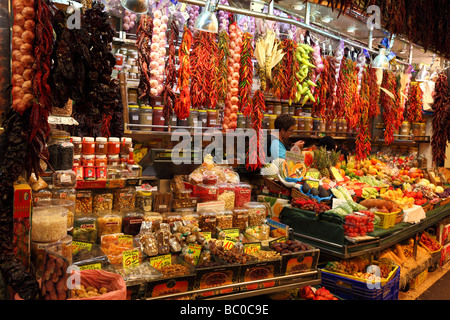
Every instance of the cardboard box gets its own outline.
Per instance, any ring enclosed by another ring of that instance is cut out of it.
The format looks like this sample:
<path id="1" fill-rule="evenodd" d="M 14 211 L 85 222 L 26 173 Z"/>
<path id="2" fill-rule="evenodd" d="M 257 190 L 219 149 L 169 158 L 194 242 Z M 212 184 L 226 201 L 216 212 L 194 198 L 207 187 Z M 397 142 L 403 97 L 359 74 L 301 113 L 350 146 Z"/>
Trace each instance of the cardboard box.
<path id="1" fill-rule="evenodd" d="M 450 262 L 450 243 L 448 243 L 442 248 L 441 253 L 441 257 L 439 265 L 441 266 L 445 265 L 449 260 Z"/>
<path id="2" fill-rule="evenodd" d="M 32 203 L 32 190 L 30 186 L 24 181 L 18 181 L 13 185 L 14 191 L 13 214 L 14 218 L 29 218 L 31 213 Z"/>
<path id="3" fill-rule="evenodd" d="M 254 280 L 268 279 L 268 281 L 266 282 L 255 284 L 250 285 L 242 286 L 242 290 L 251 290 L 271 287 L 275 286 L 277 281 L 274 278 L 280 275 L 281 269 L 281 259 L 273 259 L 275 260 L 261 261 L 241 266 L 240 277 L 241 282 L 256 281 Z"/>
<path id="4" fill-rule="evenodd" d="M 428 269 L 425 269 L 423 272 L 418 275 L 413 279 L 410 282 L 410 289 L 417 289 L 420 285 L 421 284 L 427 279 L 428 275 Z"/>

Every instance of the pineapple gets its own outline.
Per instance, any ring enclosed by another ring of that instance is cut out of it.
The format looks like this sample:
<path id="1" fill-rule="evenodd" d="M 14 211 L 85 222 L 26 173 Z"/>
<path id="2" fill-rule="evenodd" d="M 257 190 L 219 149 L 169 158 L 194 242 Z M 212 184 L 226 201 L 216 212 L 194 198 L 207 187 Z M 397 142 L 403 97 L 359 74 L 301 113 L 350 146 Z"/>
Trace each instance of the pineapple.
<path id="1" fill-rule="evenodd" d="M 330 165 L 330 159 L 325 147 L 321 147 L 314 150 L 314 167 L 319 170 L 320 173 L 322 177 L 330 178 L 330 173 L 329 169 Z"/>

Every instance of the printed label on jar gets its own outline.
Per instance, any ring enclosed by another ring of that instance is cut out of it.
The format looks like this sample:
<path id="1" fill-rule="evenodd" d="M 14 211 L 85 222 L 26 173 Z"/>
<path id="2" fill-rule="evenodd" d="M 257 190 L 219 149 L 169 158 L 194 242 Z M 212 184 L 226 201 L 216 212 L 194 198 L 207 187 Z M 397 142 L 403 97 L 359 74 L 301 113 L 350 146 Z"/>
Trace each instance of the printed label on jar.
<path id="1" fill-rule="evenodd" d="M 129 222 L 129 224 L 138 224 L 142 223 L 142 219 L 130 219 Z"/>
<path id="2" fill-rule="evenodd" d="M 67 198 L 67 193 L 60 193 L 59 196 L 59 198 Z"/>
<path id="3" fill-rule="evenodd" d="M 111 222 L 107 222 L 106 221 L 105 226 L 114 226 L 119 225 L 119 222 L 117 221 L 113 221 Z"/>
<path id="4" fill-rule="evenodd" d="M 139 120 L 139 116 L 132 116 L 132 120 L 136 121 Z"/>
<path id="5" fill-rule="evenodd" d="M 84 224 L 80 225 L 80 228 L 83 229 L 94 229 L 95 227 L 95 225 L 93 224 Z"/>
<path id="6" fill-rule="evenodd" d="M 239 192 L 241 194 L 247 194 L 251 192 L 251 190 L 249 189 L 240 189 Z"/>
<path id="7" fill-rule="evenodd" d="M 71 181 L 71 175 L 67 174 L 62 174 L 61 176 L 60 174 L 60 179 L 61 183 L 70 183 Z"/>

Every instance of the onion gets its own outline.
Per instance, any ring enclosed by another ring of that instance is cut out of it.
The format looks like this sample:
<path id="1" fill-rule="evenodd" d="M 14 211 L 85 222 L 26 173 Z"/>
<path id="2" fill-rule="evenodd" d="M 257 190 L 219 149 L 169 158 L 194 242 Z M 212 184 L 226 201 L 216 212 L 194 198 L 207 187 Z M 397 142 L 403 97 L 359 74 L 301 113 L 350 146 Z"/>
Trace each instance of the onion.
<path id="1" fill-rule="evenodd" d="M 33 92 L 32 87 L 32 81 L 30 80 L 28 80 L 23 83 L 22 88 L 23 89 L 25 93 L 31 93 Z"/>
<path id="2" fill-rule="evenodd" d="M 152 40 L 153 44 L 157 44 L 159 42 L 160 38 L 158 35 L 154 34 L 152 37 Z"/>
<path id="3" fill-rule="evenodd" d="M 16 13 L 18 14 L 15 14 L 14 19 L 14 25 L 23 26 L 24 26 L 25 20 L 24 16 L 20 13 Z"/>
<path id="4" fill-rule="evenodd" d="M 157 27 L 159 27 L 161 24 L 161 20 L 159 19 L 154 19 L 153 21 L 153 25 Z"/>
<path id="5" fill-rule="evenodd" d="M 153 60 L 158 59 L 159 56 L 157 52 L 151 52 L 150 55 L 150 59 Z"/>
<path id="6" fill-rule="evenodd" d="M 25 93 L 23 89 L 21 87 L 15 86 L 14 86 L 11 92 L 13 99 L 22 99 Z"/>
<path id="7" fill-rule="evenodd" d="M 129 10 L 125 10 L 124 15 L 126 16 L 130 16 L 130 11 Z"/>
<path id="8" fill-rule="evenodd" d="M 33 56 L 29 55 L 22 55 L 21 60 L 20 60 L 24 67 L 24 68 L 28 68 L 31 67 L 31 66 L 34 61 L 34 60 Z"/>
<path id="9" fill-rule="evenodd" d="M 25 69 L 22 75 L 23 79 L 22 80 L 28 81 L 26 80 L 31 80 L 33 75 L 33 69 L 29 68 L 27 69 Z"/>
<path id="10" fill-rule="evenodd" d="M 128 24 L 126 23 L 123 24 L 123 29 L 126 31 L 128 31 L 130 28 Z"/>
<path id="11" fill-rule="evenodd" d="M 129 24 L 129 28 L 131 29 L 135 26 L 135 22 L 133 21 L 132 20 Z"/>
<path id="12" fill-rule="evenodd" d="M 151 69 L 155 69 L 159 66 L 158 65 L 157 61 L 151 61 L 150 63 L 150 67 Z"/>
<path id="13" fill-rule="evenodd" d="M 21 47 L 24 43 L 24 42 L 20 37 L 16 36 L 14 38 L 13 36 L 12 42 L 12 46 L 13 50 L 17 50 L 21 48 Z"/>
<path id="14" fill-rule="evenodd" d="M 31 44 L 27 43 L 23 43 L 20 47 L 20 52 L 21 50 L 22 54 L 32 54 L 33 50 L 33 46 Z"/>
<path id="15" fill-rule="evenodd" d="M 15 62 L 12 62 L 11 69 L 12 67 L 12 72 L 15 74 L 22 74 L 24 70 L 24 68 L 21 62 L 17 61 L 13 61 Z"/>
<path id="16" fill-rule="evenodd" d="M 24 82 L 24 77 L 23 79 L 22 75 L 18 74 L 14 74 L 12 77 L 12 84 L 13 86 L 22 87 L 22 86 Z"/>
<path id="17" fill-rule="evenodd" d="M 35 24 L 34 20 L 29 19 L 27 20 L 26 20 L 24 24 L 24 28 L 27 30 L 34 31 L 35 29 Z"/>
<path id="18" fill-rule="evenodd" d="M 21 37 L 23 32 L 23 28 L 22 27 L 18 25 L 14 25 L 12 29 L 12 33 L 14 37 L 15 36 Z"/>
<path id="19" fill-rule="evenodd" d="M 167 24 L 164 24 L 163 22 L 159 28 L 160 32 L 165 32 L 167 29 Z"/>
<path id="20" fill-rule="evenodd" d="M 155 10 L 153 14 L 155 20 L 156 19 L 160 19 L 162 16 L 162 12 L 159 10 Z"/>
<path id="21" fill-rule="evenodd" d="M 34 97 L 32 94 L 26 93 L 23 97 L 22 100 L 26 103 L 24 104 L 28 104 Z"/>
<path id="22" fill-rule="evenodd" d="M 163 15 L 161 18 L 162 23 L 167 24 L 167 23 L 169 20 L 168 16 L 167 15 Z"/>
<path id="23" fill-rule="evenodd" d="M 12 105 L 14 110 L 18 112 L 24 112 L 26 109 L 26 104 L 24 103 L 23 98 L 21 99 L 17 99 L 13 100 Z"/>
<path id="24" fill-rule="evenodd" d="M 135 21 L 136 19 L 136 14 L 132 13 L 130 13 L 130 17 L 131 21 Z"/>
<path id="25" fill-rule="evenodd" d="M 34 0 L 22 0 L 24 6 L 26 7 L 30 7 L 34 8 Z"/>
<path id="26" fill-rule="evenodd" d="M 21 37 L 24 42 L 27 43 L 33 43 L 35 36 L 33 32 L 31 31 L 27 30 L 23 32 Z"/>
<path id="27" fill-rule="evenodd" d="M 159 47 L 157 43 L 152 43 L 151 46 L 151 51 L 158 51 Z"/>
<path id="28" fill-rule="evenodd" d="M 127 24 L 130 22 L 130 18 L 127 16 L 126 15 L 123 19 L 123 22 Z"/>
<path id="29" fill-rule="evenodd" d="M 21 61 L 22 56 L 22 52 L 21 54 L 20 50 L 14 50 L 12 53 L 12 60 L 15 61 Z"/>
<path id="30" fill-rule="evenodd" d="M 23 15 L 25 19 L 34 19 L 35 17 L 35 10 L 31 7 L 24 7 L 24 9 L 22 11 L 22 15 Z"/>
<path id="31" fill-rule="evenodd" d="M 13 8 L 15 12 L 21 12 L 24 8 L 25 7 L 22 1 L 16 0 L 14 1 L 13 2 Z"/>

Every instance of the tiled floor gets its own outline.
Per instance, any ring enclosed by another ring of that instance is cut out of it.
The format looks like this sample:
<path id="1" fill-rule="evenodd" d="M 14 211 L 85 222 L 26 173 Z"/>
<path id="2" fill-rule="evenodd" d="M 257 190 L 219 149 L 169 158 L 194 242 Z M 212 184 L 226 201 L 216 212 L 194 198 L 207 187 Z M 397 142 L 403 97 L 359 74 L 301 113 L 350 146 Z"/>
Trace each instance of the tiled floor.
<path id="1" fill-rule="evenodd" d="M 443 267 L 440 267 L 433 272 L 429 272 L 426 280 L 417 288 L 413 290 L 412 289 L 406 292 L 399 292 L 399 300 L 450 300 L 450 263 L 446 263 Z"/>

